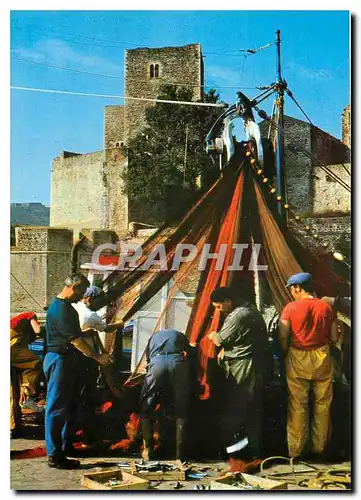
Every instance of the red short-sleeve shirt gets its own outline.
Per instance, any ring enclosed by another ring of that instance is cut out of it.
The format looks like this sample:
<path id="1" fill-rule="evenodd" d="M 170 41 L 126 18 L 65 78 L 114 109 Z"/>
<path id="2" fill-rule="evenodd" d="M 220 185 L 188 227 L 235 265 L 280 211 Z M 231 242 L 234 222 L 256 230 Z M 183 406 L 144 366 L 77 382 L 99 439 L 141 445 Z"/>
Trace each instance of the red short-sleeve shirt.
<path id="1" fill-rule="evenodd" d="M 335 318 L 335 316 L 330 305 L 317 298 L 308 298 L 288 303 L 281 313 L 281 320 L 290 321 L 290 326 L 292 334 L 291 343 L 293 347 L 305 350 L 315 349 L 329 343 L 330 339 L 330 333 L 331 325 Z"/>

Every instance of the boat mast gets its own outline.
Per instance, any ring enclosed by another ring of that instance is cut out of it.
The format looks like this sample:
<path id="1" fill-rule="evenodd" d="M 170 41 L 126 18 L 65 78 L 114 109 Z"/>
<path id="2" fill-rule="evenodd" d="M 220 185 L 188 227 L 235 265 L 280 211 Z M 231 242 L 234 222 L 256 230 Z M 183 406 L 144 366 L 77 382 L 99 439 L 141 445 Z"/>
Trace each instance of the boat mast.
<path id="1" fill-rule="evenodd" d="M 285 197 L 285 192 L 284 169 L 285 164 L 284 157 L 284 92 L 287 87 L 287 82 L 283 79 L 281 71 L 281 39 L 280 30 L 276 30 L 277 61 L 276 88 L 278 96 L 277 99 L 278 112 L 277 135 L 276 165 L 277 175 L 277 195 L 282 196 L 282 201 L 278 205 L 279 216 L 286 222 L 285 212 L 283 204 Z"/>

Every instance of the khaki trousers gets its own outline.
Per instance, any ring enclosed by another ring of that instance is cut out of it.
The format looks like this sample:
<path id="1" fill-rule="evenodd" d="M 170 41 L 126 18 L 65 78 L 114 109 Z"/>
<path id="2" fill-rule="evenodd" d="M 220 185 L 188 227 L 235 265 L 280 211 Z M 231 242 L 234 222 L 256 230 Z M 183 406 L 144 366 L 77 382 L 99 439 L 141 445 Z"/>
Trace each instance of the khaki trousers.
<path id="1" fill-rule="evenodd" d="M 42 371 L 42 365 L 41 360 L 24 345 L 18 343 L 18 344 L 11 346 L 11 367 L 10 390 L 10 429 L 12 430 L 21 425 L 21 416 L 20 399 L 22 395 L 26 397 L 31 397 L 35 395 L 37 383 Z"/>
<path id="2" fill-rule="evenodd" d="M 286 375 L 288 390 L 287 436 L 289 456 L 294 457 L 299 456 L 307 450 L 319 454 L 323 452 L 330 433 L 331 424 L 330 419 L 330 413 L 333 394 L 333 384 L 332 361 L 329 350 L 329 345 L 307 351 L 290 347 L 286 359 Z M 313 392 L 313 411 L 310 437 L 309 434 L 309 394 L 310 388 Z"/>

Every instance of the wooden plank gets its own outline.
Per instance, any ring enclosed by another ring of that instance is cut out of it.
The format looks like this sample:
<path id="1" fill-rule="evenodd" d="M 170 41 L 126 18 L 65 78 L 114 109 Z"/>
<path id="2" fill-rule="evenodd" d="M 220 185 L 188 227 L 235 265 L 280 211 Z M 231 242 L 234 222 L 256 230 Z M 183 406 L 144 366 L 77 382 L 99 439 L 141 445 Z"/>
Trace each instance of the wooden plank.
<path id="1" fill-rule="evenodd" d="M 137 469 L 136 465 L 136 461 L 131 461 L 131 473 L 141 478 L 152 480 L 163 480 L 170 481 L 175 480 L 182 481 L 186 480 L 186 473 L 190 468 L 185 468 L 180 460 L 176 460 L 174 461 L 160 461 L 159 464 L 169 464 L 176 465 L 177 469 L 169 471 L 155 471 L 145 472 L 147 471 Z"/>
<path id="2" fill-rule="evenodd" d="M 118 468 L 100 472 L 84 474 L 81 479 L 81 484 L 89 489 L 98 490 L 142 490 L 147 489 L 149 485 L 148 481 L 118 469 Z M 106 483 L 113 479 L 117 481 L 121 483 L 112 485 Z"/>
<path id="3" fill-rule="evenodd" d="M 239 487 L 231 483 L 244 481 L 247 485 L 264 490 L 283 490 L 288 489 L 286 482 L 277 481 L 264 478 L 244 473 L 229 473 L 223 476 L 222 476 L 211 482 L 211 490 L 245 490 L 246 488 Z"/>

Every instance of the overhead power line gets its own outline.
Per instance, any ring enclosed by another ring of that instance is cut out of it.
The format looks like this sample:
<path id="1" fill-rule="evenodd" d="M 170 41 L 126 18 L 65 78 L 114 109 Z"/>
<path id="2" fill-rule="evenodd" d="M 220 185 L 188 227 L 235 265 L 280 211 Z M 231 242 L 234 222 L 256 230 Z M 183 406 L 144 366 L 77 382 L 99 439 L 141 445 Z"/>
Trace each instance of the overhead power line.
<path id="1" fill-rule="evenodd" d="M 44 67 L 47 67 L 60 70 L 93 76 L 97 76 L 109 78 L 118 80 L 123 81 L 132 79 L 128 77 L 120 77 L 113 75 L 111 75 L 83 70 L 78 70 L 61 66 L 45 63 L 33 60 L 12 55 L 11 57 L 16 60 Z M 169 85 L 179 86 L 198 87 L 206 88 L 227 89 L 250 90 L 256 90 L 258 87 L 250 87 L 228 86 L 219 86 L 214 83 L 210 83 L 205 85 L 177 82 L 169 83 Z M 135 80 L 140 81 L 140 79 L 138 78 Z"/>
<path id="2" fill-rule="evenodd" d="M 224 108 L 229 106 L 224 104 L 185 101 L 165 100 L 154 98 L 146 98 L 112 95 L 97 94 L 81 92 L 61 91 L 62 90 L 44 89 L 34 88 L 18 86 L 9 86 L 13 90 L 19 90 L 36 92 L 69 95 L 73 95 L 104 98 L 120 99 L 129 100 L 133 100 L 157 103 L 177 104 L 182 105 L 187 105 L 209 107 L 215 107 Z"/>
<path id="3" fill-rule="evenodd" d="M 108 39 L 104 39 L 71 33 L 68 33 L 45 29 L 43 28 L 36 28 L 29 26 L 24 25 L 20 26 L 16 26 L 12 29 L 17 30 L 22 30 L 26 29 L 35 33 L 40 33 L 46 36 L 50 37 L 51 36 L 44 33 L 52 33 L 52 36 L 59 35 L 68 37 L 73 36 L 78 39 L 63 39 L 66 41 L 72 42 L 78 44 L 102 47 L 103 48 L 123 48 L 129 46 L 133 46 L 142 49 L 153 49 L 158 47 L 149 47 L 149 45 L 139 44 L 134 43 Z M 233 50 L 229 50 L 229 52 L 234 52 L 234 54 L 228 54 L 224 52 L 203 52 L 202 50 L 202 55 L 221 55 L 224 57 L 239 57 L 243 54 L 237 54 L 239 51 L 239 49 L 235 49 Z M 95 42 L 103 42 L 108 43 L 108 45 L 100 44 Z M 83 41 L 82 39 L 90 40 L 88 41 Z"/>
<path id="4" fill-rule="evenodd" d="M 275 44 L 275 42 L 271 42 L 263 46 L 259 47 L 255 49 L 239 49 L 240 52 L 246 52 L 248 56 L 249 55 L 252 55 L 260 51 L 270 47 Z"/>
<path id="5" fill-rule="evenodd" d="M 124 78 L 111 75 L 93 72 L 91 72 L 83 70 L 78 70 L 61 66 L 51 64 L 43 63 L 38 61 L 34 61 L 29 59 L 24 58 L 11 55 L 12 59 L 13 59 L 45 67 L 47 67 L 77 73 L 90 75 L 95 76 L 99 76 L 120 80 L 124 80 Z"/>

